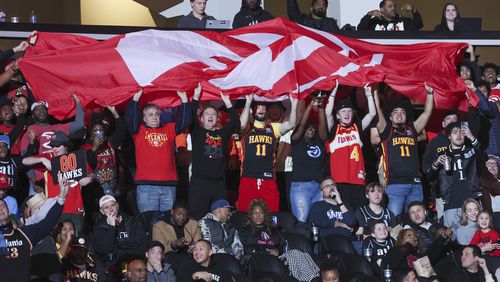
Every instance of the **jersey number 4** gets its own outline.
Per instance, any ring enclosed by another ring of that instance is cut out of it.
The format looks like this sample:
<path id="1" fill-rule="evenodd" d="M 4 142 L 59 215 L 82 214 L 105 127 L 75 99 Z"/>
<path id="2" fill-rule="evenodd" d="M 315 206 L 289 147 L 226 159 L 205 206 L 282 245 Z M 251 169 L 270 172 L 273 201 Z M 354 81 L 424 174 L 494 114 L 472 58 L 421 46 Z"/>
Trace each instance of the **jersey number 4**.
<path id="1" fill-rule="evenodd" d="M 256 147 L 256 154 L 257 156 L 261 156 L 265 157 L 266 155 L 266 144 L 257 144 Z"/>
<path id="2" fill-rule="evenodd" d="M 358 162 L 359 160 L 360 155 L 359 157 L 358 147 L 354 147 L 352 151 L 351 150 L 350 159 L 356 160 L 354 161 Z"/>
<path id="3" fill-rule="evenodd" d="M 401 151 L 401 157 L 410 157 L 410 151 L 408 146 L 402 146 L 400 147 Z"/>

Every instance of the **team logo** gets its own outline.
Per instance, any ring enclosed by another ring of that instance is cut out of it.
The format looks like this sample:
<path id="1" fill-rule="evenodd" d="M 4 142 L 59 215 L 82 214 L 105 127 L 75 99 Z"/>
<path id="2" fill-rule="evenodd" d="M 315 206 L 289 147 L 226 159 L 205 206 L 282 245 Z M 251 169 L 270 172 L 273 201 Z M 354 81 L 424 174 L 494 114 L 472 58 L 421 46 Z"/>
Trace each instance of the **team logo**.
<path id="1" fill-rule="evenodd" d="M 409 136 L 413 135 L 411 134 L 411 130 L 409 129 L 407 129 L 406 135 Z"/>
<path id="2" fill-rule="evenodd" d="M 309 156 L 309 157 L 313 158 L 317 158 L 321 156 L 321 151 L 319 147 L 320 146 L 308 146 L 307 151 L 306 151 Z"/>
<path id="3" fill-rule="evenodd" d="M 158 148 L 162 147 L 167 140 L 168 142 L 168 138 L 166 134 L 165 133 L 151 132 L 146 132 L 145 137 L 145 138 L 153 147 Z"/>

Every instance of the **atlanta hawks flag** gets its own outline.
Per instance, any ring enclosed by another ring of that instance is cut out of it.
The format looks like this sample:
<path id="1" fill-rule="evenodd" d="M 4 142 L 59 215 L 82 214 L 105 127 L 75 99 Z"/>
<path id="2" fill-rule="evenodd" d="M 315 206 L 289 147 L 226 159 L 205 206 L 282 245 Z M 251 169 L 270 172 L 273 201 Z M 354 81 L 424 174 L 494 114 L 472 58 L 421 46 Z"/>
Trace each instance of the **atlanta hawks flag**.
<path id="1" fill-rule="evenodd" d="M 146 102 L 154 101 L 165 107 L 181 103 L 174 91 L 194 89 L 200 81 L 203 86 L 205 100 L 218 99 L 219 90 L 236 98 L 251 93 L 273 99 L 291 93 L 301 98 L 316 90 L 332 89 L 337 78 L 342 85 L 355 86 L 384 82 L 413 101 L 423 103 L 425 99 L 424 81 L 434 88 L 436 108 L 444 109 L 453 107 L 466 110 L 465 83 L 456 75 L 455 66 L 467 44 L 432 43 L 400 46 L 387 46 L 374 44 L 312 29 L 279 18 L 256 25 L 220 33 L 209 31 L 169 31 L 147 30 L 118 36 L 102 42 L 76 35 L 48 33 L 38 33 L 34 45 L 30 47 L 19 64 L 35 97 L 49 102 L 49 112 L 60 119 L 72 116 L 74 107 L 70 94 L 77 93 L 84 107 L 89 108 L 106 105 L 117 105 L 125 103 L 142 87 Z"/>

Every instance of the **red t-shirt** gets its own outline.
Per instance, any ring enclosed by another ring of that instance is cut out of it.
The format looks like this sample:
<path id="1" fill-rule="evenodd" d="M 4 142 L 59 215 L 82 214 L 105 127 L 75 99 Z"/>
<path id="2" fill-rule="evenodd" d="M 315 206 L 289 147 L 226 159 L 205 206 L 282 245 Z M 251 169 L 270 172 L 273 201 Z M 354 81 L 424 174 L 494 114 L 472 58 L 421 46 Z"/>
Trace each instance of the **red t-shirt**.
<path id="1" fill-rule="evenodd" d="M 24 128 L 24 129 L 14 143 L 15 144 L 11 144 L 11 146 L 10 150 L 12 155 L 20 155 L 21 149 L 20 151 L 21 145 L 21 140 L 24 135 L 25 135 L 27 127 Z M 7 135 L 8 134 L 15 128 L 15 125 L 10 126 L 6 126 L 2 124 L 0 124 L 0 132 Z"/>
<path id="2" fill-rule="evenodd" d="M 488 243 L 495 243 L 499 238 L 499 233 L 495 230 L 491 229 L 490 231 L 486 232 L 486 233 L 480 230 L 476 231 L 476 232 L 471 240 L 470 244 L 476 245 L 481 248 L 482 247 Z M 499 249 L 495 249 L 495 250 L 487 252 L 484 253 L 486 254 L 496 256 L 500 256 L 500 251 Z"/>
<path id="3" fill-rule="evenodd" d="M 135 145 L 136 165 L 137 166 L 135 178 L 136 182 L 145 181 L 167 182 L 171 181 L 176 182 L 178 179 L 174 154 L 174 150 L 176 134 L 175 129 L 175 123 L 168 123 L 158 128 L 149 128 L 143 125 L 140 126 L 138 132 L 133 137 Z"/>
<path id="4" fill-rule="evenodd" d="M 41 126 L 37 124 L 30 125 L 30 128 L 33 128 L 35 131 L 36 139 L 38 142 L 38 154 L 42 154 L 53 149 L 49 144 L 51 140 L 51 138 L 55 131 L 62 131 L 69 135 L 70 122 L 65 124 L 57 124 L 51 125 Z M 29 134 L 24 134 L 21 141 L 21 150 L 26 150 L 28 146 L 29 142 Z"/>

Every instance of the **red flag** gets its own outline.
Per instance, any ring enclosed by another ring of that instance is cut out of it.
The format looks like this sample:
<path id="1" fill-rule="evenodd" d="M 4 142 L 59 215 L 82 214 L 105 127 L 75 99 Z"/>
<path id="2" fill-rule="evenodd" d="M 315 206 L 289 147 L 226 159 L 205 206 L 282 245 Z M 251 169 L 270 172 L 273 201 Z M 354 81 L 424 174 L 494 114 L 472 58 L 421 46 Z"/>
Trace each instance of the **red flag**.
<path id="1" fill-rule="evenodd" d="M 271 99 L 287 93 L 295 93 L 301 98 L 316 90 L 332 89 L 336 78 L 343 85 L 358 86 L 383 82 L 414 101 L 421 102 L 425 100 L 424 81 L 436 90 L 435 101 L 437 110 L 455 107 L 466 111 L 464 82 L 456 75 L 455 66 L 467 44 L 434 43 L 400 46 L 383 46 L 312 29 L 295 24 L 281 18 L 268 22 L 222 33 L 207 31 L 165 31 L 149 30 L 118 36 L 102 42 L 80 36 L 40 33 L 34 46 L 30 47 L 20 66 L 36 98 L 49 101 L 49 113 L 59 118 L 66 118 L 72 114 L 73 103 L 69 95 L 76 91 L 85 107 L 89 108 L 99 105 L 118 105 L 127 101 L 138 89 L 143 88 L 145 100 L 158 102 L 163 107 L 176 105 L 180 102 L 174 91 L 193 89 L 201 81 L 205 92 L 203 99 L 218 99 L 218 91 L 222 90 L 226 94 L 238 96 L 253 92 Z"/>

